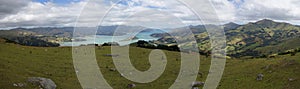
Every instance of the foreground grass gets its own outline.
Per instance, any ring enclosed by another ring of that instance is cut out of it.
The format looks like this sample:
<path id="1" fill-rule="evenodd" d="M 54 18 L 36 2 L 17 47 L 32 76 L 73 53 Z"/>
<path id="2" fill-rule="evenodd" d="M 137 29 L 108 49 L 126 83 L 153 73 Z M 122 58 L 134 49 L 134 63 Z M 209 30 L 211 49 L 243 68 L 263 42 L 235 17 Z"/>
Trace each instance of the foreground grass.
<path id="1" fill-rule="evenodd" d="M 13 83 L 26 83 L 26 79 L 29 77 L 43 77 L 52 79 L 57 85 L 58 89 L 80 89 L 81 87 L 77 79 L 73 66 L 71 48 L 67 47 L 48 48 L 30 47 L 2 42 L 0 42 L 0 89 L 21 89 L 18 87 L 14 87 Z M 299 59 L 300 55 L 295 56 L 281 56 L 271 59 L 233 59 L 228 59 L 223 77 L 218 88 L 221 89 L 290 89 L 300 89 L 300 68 L 300 63 Z M 180 67 L 180 56 L 178 52 L 164 51 L 168 59 L 168 63 L 165 72 L 156 80 L 147 84 L 143 84 L 135 83 L 137 86 L 136 89 L 167 89 L 172 84 L 173 84 L 178 74 Z M 110 54 L 110 47 L 96 48 L 97 60 L 102 73 L 112 87 L 116 89 L 126 89 L 127 84 L 134 83 L 120 76 L 120 74 L 116 71 L 110 71 L 109 69 L 115 67 L 111 57 L 103 56 L 106 54 Z M 147 49 L 132 47 L 130 49 L 130 57 L 133 65 L 138 69 L 142 71 L 146 70 L 151 67 L 148 60 L 148 56 L 152 49 Z M 201 61 L 200 72 L 204 74 L 201 78 L 200 74 L 197 79 L 204 82 L 207 75 L 210 63 L 210 59 L 201 56 Z M 264 74 L 265 78 L 261 81 L 256 81 L 256 76 L 260 73 Z M 29 89 L 37 88 L 37 86 L 27 84 L 27 86 L 22 88 Z M 289 78 L 296 79 L 293 81 L 288 81 Z"/>

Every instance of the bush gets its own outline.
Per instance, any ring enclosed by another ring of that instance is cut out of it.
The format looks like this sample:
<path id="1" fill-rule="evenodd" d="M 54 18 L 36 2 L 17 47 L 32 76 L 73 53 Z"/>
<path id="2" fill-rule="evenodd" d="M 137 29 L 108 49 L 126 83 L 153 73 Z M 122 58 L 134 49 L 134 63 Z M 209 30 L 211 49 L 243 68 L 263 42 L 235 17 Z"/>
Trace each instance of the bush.
<path id="1" fill-rule="evenodd" d="M 102 46 L 120 46 L 119 43 L 115 42 L 110 42 L 102 44 Z"/>

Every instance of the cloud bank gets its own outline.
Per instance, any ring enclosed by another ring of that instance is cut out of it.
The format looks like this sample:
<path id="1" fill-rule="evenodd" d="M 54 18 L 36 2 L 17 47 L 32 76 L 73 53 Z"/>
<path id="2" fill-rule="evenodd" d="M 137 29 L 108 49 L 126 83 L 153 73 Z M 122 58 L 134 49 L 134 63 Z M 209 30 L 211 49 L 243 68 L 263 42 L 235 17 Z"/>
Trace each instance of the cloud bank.
<path id="1" fill-rule="evenodd" d="M 39 2 L 28 0 L 16 0 L 18 1 L 0 0 L 0 28 L 15 27 L 38 26 L 74 26 L 78 16 L 82 14 L 88 15 L 82 21 L 88 24 L 91 23 L 96 23 L 98 24 L 101 19 L 96 15 L 106 15 L 102 24 L 100 25 L 118 25 L 123 24 L 134 25 L 138 25 L 150 27 L 157 27 L 161 28 L 168 27 L 176 27 L 188 25 L 207 24 L 215 24 L 213 23 L 201 23 L 201 20 L 194 14 L 192 9 L 182 3 L 175 0 L 121 0 L 119 3 L 118 0 L 85 0 L 73 2 L 66 4 L 60 4 L 53 2 Z M 209 0 L 212 2 L 204 4 L 212 4 L 216 12 L 221 23 L 235 22 L 237 23 L 244 24 L 250 21 L 255 21 L 266 18 L 275 20 L 279 21 L 283 21 L 295 24 L 300 24 L 300 0 L 228 0 Z M 85 13 L 81 13 L 83 8 L 87 8 Z M 207 13 L 205 11 L 205 7 L 195 9 L 204 9 L 203 14 Z M 86 5 L 89 1 L 93 1 L 91 5 Z M 200 7 L 206 5 L 199 3 L 197 3 Z M 112 9 L 106 14 L 108 8 Z"/>

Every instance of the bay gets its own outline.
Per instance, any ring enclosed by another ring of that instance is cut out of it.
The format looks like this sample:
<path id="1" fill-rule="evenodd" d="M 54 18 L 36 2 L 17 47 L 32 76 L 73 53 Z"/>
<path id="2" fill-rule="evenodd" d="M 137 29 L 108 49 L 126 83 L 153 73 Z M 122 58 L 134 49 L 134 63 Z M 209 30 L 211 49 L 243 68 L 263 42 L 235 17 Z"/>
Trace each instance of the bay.
<path id="1" fill-rule="evenodd" d="M 116 42 L 120 44 L 122 46 L 130 44 L 139 41 L 137 40 L 141 40 L 148 41 L 160 39 L 158 38 L 152 37 L 151 34 L 158 33 L 163 33 L 167 31 L 159 30 L 151 30 L 149 31 L 144 31 L 137 33 L 128 33 L 127 35 L 117 36 L 100 35 L 92 36 L 81 37 L 73 38 L 74 39 L 85 39 L 85 41 L 80 41 L 66 42 L 62 42 L 61 41 L 60 46 L 77 46 L 91 44 L 101 44 L 109 42 Z M 135 37 L 137 37 L 137 39 L 131 39 Z"/>

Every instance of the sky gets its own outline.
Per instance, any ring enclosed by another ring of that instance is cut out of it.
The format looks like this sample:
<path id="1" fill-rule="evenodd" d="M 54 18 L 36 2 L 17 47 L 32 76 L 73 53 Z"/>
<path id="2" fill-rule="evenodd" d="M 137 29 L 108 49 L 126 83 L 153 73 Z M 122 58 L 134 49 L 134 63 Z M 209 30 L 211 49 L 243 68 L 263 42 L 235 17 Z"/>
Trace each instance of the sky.
<path id="1" fill-rule="evenodd" d="M 300 25 L 300 0 L 206 0 L 210 3 L 203 3 L 187 4 L 184 2 L 191 2 L 196 0 L 124 0 L 120 1 L 116 0 L 0 0 L 0 28 L 23 27 L 55 26 L 75 26 L 79 16 L 85 16 L 80 18 L 80 23 L 85 23 L 83 26 L 113 25 L 135 25 L 149 27 L 164 28 L 185 26 L 189 25 L 210 24 L 222 24 L 232 22 L 240 24 L 244 24 L 264 19 L 271 19 L 276 21 L 292 23 L 293 24 Z M 217 18 L 219 22 L 213 21 L 202 21 L 207 18 Z M 214 9 L 207 9 L 207 5 L 211 5 Z M 213 11 L 217 15 L 210 15 Z M 205 15 L 199 18 L 198 14 Z M 99 16 L 106 16 L 103 18 Z M 193 12 L 199 12 L 196 14 Z"/>

